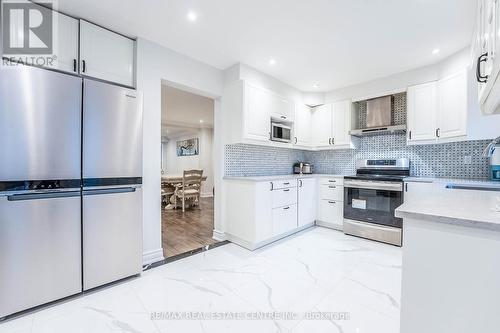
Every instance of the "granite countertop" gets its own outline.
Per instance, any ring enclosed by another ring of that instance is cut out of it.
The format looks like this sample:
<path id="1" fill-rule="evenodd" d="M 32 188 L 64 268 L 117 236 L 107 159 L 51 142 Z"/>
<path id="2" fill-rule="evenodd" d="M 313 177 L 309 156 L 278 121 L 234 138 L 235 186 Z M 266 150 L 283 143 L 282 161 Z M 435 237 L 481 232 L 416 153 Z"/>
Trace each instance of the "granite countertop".
<path id="1" fill-rule="evenodd" d="M 446 188 L 447 185 L 451 183 L 455 184 L 493 186 L 500 186 L 499 182 L 465 180 L 455 179 L 433 179 L 427 182 L 434 185 L 423 192 L 414 194 L 408 201 L 396 209 L 396 217 L 430 221 L 440 223 L 451 224 L 496 231 L 500 231 L 500 192 L 475 190 L 453 189 Z M 422 181 L 421 177 L 415 181 Z"/>
<path id="2" fill-rule="evenodd" d="M 257 182 L 272 181 L 284 180 L 289 179 L 295 179 L 318 178 L 342 178 L 346 175 L 324 174 L 306 174 L 302 175 L 296 174 L 290 174 L 286 175 L 263 176 L 231 177 L 224 177 L 224 180 L 243 181 Z"/>

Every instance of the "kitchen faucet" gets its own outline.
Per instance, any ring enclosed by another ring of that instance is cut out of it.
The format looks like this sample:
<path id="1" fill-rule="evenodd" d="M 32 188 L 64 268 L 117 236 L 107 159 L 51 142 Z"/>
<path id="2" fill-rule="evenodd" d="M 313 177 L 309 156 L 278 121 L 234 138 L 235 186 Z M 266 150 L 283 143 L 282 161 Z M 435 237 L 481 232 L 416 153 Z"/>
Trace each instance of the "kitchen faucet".
<path id="1" fill-rule="evenodd" d="M 483 153 L 483 157 L 490 157 L 493 155 L 493 151 L 494 151 L 496 145 L 500 145 L 500 136 L 495 139 L 489 144 L 488 145 L 485 149 Z"/>

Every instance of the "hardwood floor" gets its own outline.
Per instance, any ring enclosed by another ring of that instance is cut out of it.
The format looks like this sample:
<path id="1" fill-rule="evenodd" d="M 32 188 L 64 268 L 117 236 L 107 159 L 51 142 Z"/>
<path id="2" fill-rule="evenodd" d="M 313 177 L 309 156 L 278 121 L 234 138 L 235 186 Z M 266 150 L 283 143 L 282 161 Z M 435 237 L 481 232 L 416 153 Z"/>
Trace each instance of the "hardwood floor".
<path id="1" fill-rule="evenodd" d="M 172 210 L 166 210 L 162 206 L 162 239 L 165 259 L 166 258 L 183 253 L 208 245 L 216 243 L 216 241 L 212 239 L 214 226 L 214 202 L 213 198 L 201 198 L 199 208 L 198 206 L 186 208 L 186 212 L 182 213 L 182 209 Z"/>

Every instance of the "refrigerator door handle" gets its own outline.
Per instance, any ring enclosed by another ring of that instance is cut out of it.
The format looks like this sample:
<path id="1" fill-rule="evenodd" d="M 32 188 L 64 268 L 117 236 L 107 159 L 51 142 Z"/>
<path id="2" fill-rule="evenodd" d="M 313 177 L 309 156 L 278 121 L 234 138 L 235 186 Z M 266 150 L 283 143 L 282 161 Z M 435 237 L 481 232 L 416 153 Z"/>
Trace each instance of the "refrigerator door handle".
<path id="1" fill-rule="evenodd" d="M 120 193 L 132 193 L 136 191 L 136 187 L 123 187 L 121 188 L 114 188 L 102 189 L 88 190 L 84 190 L 83 193 L 84 196 L 93 195 L 117 194 Z"/>
<path id="2" fill-rule="evenodd" d="M 72 191 L 64 192 L 59 192 L 36 193 L 28 194 L 16 194 L 7 196 L 7 200 L 10 201 L 22 201 L 35 200 L 50 199 L 61 198 L 78 197 L 81 195 L 80 191 Z"/>

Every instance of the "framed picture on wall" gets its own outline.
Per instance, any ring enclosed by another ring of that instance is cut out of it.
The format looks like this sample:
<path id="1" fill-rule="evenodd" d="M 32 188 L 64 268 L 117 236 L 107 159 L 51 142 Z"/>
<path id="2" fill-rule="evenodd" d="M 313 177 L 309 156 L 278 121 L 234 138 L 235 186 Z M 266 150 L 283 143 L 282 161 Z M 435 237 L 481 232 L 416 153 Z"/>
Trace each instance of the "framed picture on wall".
<path id="1" fill-rule="evenodd" d="M 199 153 L 199 139 L 197 138 L 192 138 L 194 139 L 190 139 L 181 141 L 177 141 L 177 156 L 191 156 L 198 155 Z"/>

